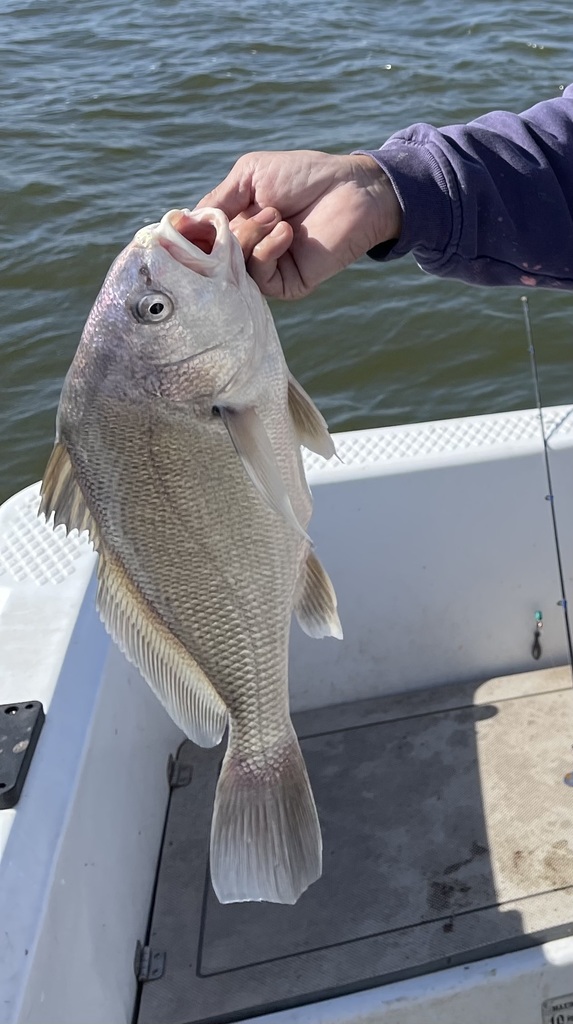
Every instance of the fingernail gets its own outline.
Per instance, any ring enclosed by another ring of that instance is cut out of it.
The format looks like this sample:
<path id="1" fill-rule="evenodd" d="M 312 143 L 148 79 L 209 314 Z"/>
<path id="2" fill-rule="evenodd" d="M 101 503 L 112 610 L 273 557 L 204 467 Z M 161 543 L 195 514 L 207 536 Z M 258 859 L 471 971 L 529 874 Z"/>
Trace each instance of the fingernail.
<path id="1" fill-rule="evenodd" d="M 254 221 L 261 225 L 269 225 L 278 219 L 280 215 L 276 209 L 271 207 L 267 207 L 257 213 L 253 218 Z"/>

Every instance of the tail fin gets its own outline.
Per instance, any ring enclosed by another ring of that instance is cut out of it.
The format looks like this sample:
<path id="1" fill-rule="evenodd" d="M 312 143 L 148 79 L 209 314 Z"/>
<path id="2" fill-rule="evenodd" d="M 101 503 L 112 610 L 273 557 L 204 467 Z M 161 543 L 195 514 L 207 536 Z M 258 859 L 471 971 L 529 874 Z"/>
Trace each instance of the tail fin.
<path id="1" fill-rule="evenodd" d="M 309 885 L 320 877 L 322 866 L 322 842 L 319 821 L 303 758 L 293 730 L 285 745 L 270 762 L 261 767 L 241 756 L 233 746 L 233 736 L 231 727 L 228 750 L 224 759 L 216 793 L 211 834 L 211 874 L 213 887 L 220 902 L 266 901 L 293 905 Z"/>

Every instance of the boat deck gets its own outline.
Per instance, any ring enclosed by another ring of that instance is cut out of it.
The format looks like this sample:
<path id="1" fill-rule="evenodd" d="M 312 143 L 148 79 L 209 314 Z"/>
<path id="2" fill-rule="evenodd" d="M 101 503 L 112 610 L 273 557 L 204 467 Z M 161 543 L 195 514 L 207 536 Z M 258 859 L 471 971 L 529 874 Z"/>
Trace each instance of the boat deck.
<path id="1" fill-rule="evenodd" d="M 179 750 L 182 783 L 172 789 L 149 937 L 152 950 L 166 954 L 163 975 L 142 985 L 137 1024 L 196 1024 L 203 1021 L 228 1021 L 313 1001 L 517 949 L 573 933 L 573 790 L 565 780 L 573 768 L 573 696 L 569 669 L 553 669 L 491 680 L 478 685 L 449 686 L 302 713 L 294 717 L 318 806 L 324 838 L 324 876 L 292 907 L 263 904 L 219 905 L 209 884 L 208 843 L 214 792 L 224 747 L 205 752 L 187 742 Z"/>

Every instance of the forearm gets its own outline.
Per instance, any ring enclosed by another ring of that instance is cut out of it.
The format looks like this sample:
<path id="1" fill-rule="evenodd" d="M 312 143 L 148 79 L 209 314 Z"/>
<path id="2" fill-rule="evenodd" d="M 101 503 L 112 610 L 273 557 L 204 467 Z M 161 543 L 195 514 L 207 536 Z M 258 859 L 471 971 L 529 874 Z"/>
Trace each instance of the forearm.
<path id="1" fill-rule="evenodd" d="M 520 115 L 497 111 L 486 115 L 466 125 L 456 125 L 438 129 L 419 123 L 392 136 L 379 150 L 368 151 L 391 180 L 403 211 L 402 231 L 398 242 L 379 245 L 369 253 L 376 259 L 394 259 L 412 251 L 421 268 L 438 276 L 458 278 L 479 285 L 534 285 L 573 289 L 573 86 L 569 86 L 560 98 L 540 103 Z"/>

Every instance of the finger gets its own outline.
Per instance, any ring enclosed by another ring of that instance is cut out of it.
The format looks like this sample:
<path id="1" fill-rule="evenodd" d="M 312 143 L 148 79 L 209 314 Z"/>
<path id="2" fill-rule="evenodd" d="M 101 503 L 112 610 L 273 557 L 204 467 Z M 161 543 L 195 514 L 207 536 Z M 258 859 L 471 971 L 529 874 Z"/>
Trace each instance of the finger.
<path id="1" fill-rule="evenodd" d="M 260 241 L 256 245 L 253 250 L 253 258 L 258 262 L 262 264 L 276 262 L 285 254 L 292 244 L 293 238 L 293 227 L 287 222 L 280 219 L 274 228 Z"/>
<path id="2" fill-rule="evenodd" d="M 293 236 L 292 227 L 282 220 L 265 239 L 254 248 L 253 253 L 247 264 L 248 271 L 255 281 L 262 292 L 269 297 L 292 298 L 301 294 L 301 280 L 293 260 L 288 250 L 292 242 Z"/>
<path id="3" fill-rule="evenodd" d="M 196 204 L 195 209 L 199 209 L 207 207 L 213 207 L 222 210 L 227 216 L 230 221 L 250 205 L 250 195 L 243 197 L 237 192 L 228 193 L 223 187 L 224 183 L 208 193 Z"/>
<path id="4" fill-rule="evenodd" d="M 227 216 L 231 220 L 251 206 L 253 197 L 252 181 L 250 175 L 241 173 L 236 164 L 227 177 L 217 186 L 203 197 L 195 208 L 214 207 L 223 211 Z"/>
<path id="5" fill-rule="evenodd" d="M 274 207 L 267 207 L 251 216 L 247 212 L 240 214 L 231 222 L 231 228 L 242 248 L 246 261 L 250 258 L 255 247 L 267 237 L 281 220 L 280 213 Z"/>

